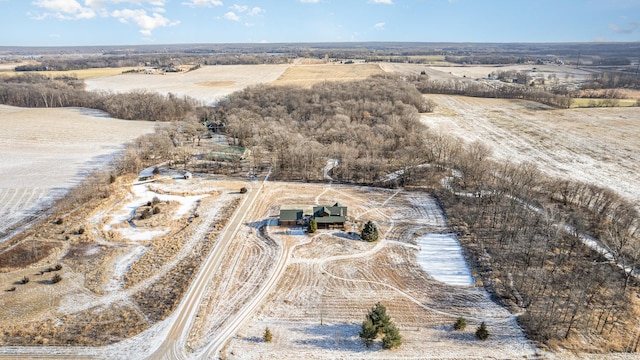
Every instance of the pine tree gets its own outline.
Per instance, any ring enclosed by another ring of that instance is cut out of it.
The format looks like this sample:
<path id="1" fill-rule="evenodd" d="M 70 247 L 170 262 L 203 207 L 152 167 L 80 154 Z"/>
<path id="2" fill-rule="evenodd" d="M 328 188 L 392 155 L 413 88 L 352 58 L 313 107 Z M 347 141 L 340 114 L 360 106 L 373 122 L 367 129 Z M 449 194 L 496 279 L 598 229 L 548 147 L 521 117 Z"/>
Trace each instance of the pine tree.
<path id="1" fill-rule="evenodd" d="M 311 218 L 308 225 L 308 229 L 307 229 L 309 234 L 315 233 L 317 230 L 317 221 L 313 218 Z"/>
<path id="2" fill-rule="evenodd" d="M 388 326 L 390 322 L 390 318 L 386 312 L 386 308 L 379 301 L 372 309 L 368 315 L 369 318 L 378 331 L 378 333 L 383 331 Z"/>
<path id="3" fill-rule="evenodd" d="M 482 322 L 480 326 L 477 329 L 475 334 L 478 339 L 483 340 L 487 340 L 489 337 L 489 333 L 486 327 L 486 326 L 485 322 Z"/>
<path id="4" fill-rule="evenodd" d="M 462 317 L 458 317 L 454 325 L 454 329 L 458 331 L 461 331 L 465 329 L 466 327 L 466 320 Z"/>
<path id="5" fill-rule="evenodd" d="M 384 331 L 385 335 L 382 341 L 382 347 L 385 349 L 393 349 L 399 347 L 402 343 L 402 338 L 397 327 L 391 322 L 385 327 Z"/>
<path id="6" fill-rule="evenodd" d="M 267 343 L 270 343 L 272 340 L 272 334 L 269 328 L 267 326 L 266 328 L 263 336 L 263 340 Z"/>
<path id="7" fill-rule="evenodd" d="M 371 242 L 373 242 L 377 241 L 379 236 L 377 227 L 374 223 L 369 220 L 365 225 L 361 233 L 361 238 L 366 241 Z"/>
<path id="8" fill-rule="evenodd" d="M 371 321 L 370 317 L 366 317 L 362 324 L 361 330 L 359 334 L 360 337 L 368 348 L 376 338 L 378 334 L 378 330 L 376 326 Z"/>

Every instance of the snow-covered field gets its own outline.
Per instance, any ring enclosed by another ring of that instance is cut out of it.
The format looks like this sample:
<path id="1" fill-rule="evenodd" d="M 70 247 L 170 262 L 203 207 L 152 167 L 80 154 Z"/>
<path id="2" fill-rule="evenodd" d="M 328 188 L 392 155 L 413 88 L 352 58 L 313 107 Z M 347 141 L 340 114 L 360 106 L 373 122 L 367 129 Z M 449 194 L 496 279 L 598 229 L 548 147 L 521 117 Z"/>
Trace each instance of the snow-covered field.
<path id="1" fill-rule="evenodd" d="M 440 132 L 461 138 L 468 142 L 479 141 L 490 147 L 494 158 L 519 163 L 528 162 L 536 165 L 542 172 L 559 178 L 577 180 L 611 189 L 633 202 L 640 205 L 640 125 L 638 108 L 600 108 L 560 110 L 552 109 L 534 102 L 519 100 L 489 99 L 441 95 L 427 95 L 438 104 L 434 113 L 423 115 L 422 120 L 429 127 Z"/>
<path id="2" fill-rule="evenodd" d="M 204 66 L 199 69 L 184 73 L 177 73 L 162 75 L 157 74 L 153 75 L 132 73 L 123 74 L 86 80 L 87 90 L 102 90 L 116 92 L 125 92 L 137 90 L 144 90 L 166 94 L 170 93 L 180 96 L 188 96 L 201 101 L 206 104 L 211 104 L 216 102 L 221 98 L 233 92 L 241 90 L 248 86 L 263 83 L 268 83 L 277 80 L 291 65 L 286 64 L 282 65 L 234 65 Z"/>
<path id="3" fill-rule="evenodd" d="M 0 235 L 18 222 L 35 215 L 55 198 L 61 196 L 71 187 L 75 185 L 93 170 L 103 167 L 123 148 L 123 144 L 132 140 L 143 134 L 153 132 L 155 124 L 151 122 L 128 121 L 109 118 L 104 113 L 80 108 L 26 109 L 0 105 L 0 186 Z"/>
<path id="4" fill-rule="evenodd" d="M 461 246 L 454 234 L 442 234 L 432 233 L 419 237 L 417 241 L 420 250 L 416 255 L 417 261 L 421 268 L 436 280 L 450 285 L 461 286 L 471 286 L 475 282 L 470 270 L 463 256 Z"/>

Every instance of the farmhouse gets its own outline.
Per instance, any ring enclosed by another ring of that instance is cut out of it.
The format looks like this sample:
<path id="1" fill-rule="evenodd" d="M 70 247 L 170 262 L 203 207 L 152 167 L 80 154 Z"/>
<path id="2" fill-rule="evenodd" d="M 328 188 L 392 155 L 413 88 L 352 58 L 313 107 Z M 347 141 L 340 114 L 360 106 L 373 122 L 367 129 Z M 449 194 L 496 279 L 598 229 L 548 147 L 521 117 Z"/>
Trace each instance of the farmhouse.
<path id="1" fill-rule="evenodd" d="M 332 206 L 326 205 L 312 207 L 312 213 L 310 206 L 307 210 L 295 209 L 280 209 L 279 221 L 279 225 L 284 226 L 302 226 L 307 224 L 307 222 L 310 218 L 314 218 L 319 228 L 341 228 L 345 225 L 347 213 L 347 207 L 337 203 Z"/>
<path id="2" fill-rule="evenodd" d="M 319 228 L 326 228 L 343 227 L 346 221 L 347 211 L 347 206 L 341 206 L 338 202 L 332 206 L 317 206 L 313 208 L 313 217 L 316 221 Z"/>

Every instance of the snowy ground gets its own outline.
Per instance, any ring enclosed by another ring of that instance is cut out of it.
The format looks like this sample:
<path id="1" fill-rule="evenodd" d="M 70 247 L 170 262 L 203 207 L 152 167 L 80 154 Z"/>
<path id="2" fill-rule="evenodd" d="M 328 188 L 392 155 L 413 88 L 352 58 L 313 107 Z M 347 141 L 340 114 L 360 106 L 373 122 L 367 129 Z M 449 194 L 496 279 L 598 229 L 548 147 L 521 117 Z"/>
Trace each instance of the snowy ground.
<path id="1" fill-rule="evenodd" d="M 422 120 L 430 128 L 470 142 L 478 140 L 491 148 L 494 158 L 519 163 L 528 162 L 534 164 L 544 173 L 556 177 L 581 181 L 611 189 L 633 202 L 640 205 L 640 136 L 640 123 L 638 119 L 638 108 L 603 108 L 556 110 L 530 101 L 474 98 L 458 96 L 428 95 L 437 105 L 435 113 L 423 115 Z"/>
<path id="2" fill-rule="evenodd" d="M 417 241 L 420 251 L 415 255 L 418 263 L 422 269 L 436 280 L 450 285 L 461 286 L 472 286 L 475 282 L 470 270 L 463 256 L 461 247 L 457 239 L 454 234 L 441 234 L 431 233 L 418 238 Z"/>
<path id="3" fill-rule="evenodd" d="M 216 102 L 221 98 L 232 93 L 243 89 L 248 86 L 275 81 L 291 65 L 286 64 L 282 65 L 236 65 L 204 66 L 191 72 L 162 75 L 132 74 L 131 73 L 86 80 L 87 90 L 100 90 L 118 92 L 125 92 L 137 90 L 151 91 L 166 94 L 170 93 L 180 96 L 188 96 L 201 101 L 208 105 Z"/>
<path id="4" fill-rule="evenodd" d="M 128 121 L 109 118 L 104 113 L 77 108 L 51 109 L 26 109 L 0 105 L 0 195 L 0 234 L 19 222 L 36 214 L 55 198 L 59 197 L 93 170 L 101 168 L 111 160 L 122 148 L 123 144 L 130 141 L 143 134 L 153 132 L 155 124 L 151 122 Z"/>

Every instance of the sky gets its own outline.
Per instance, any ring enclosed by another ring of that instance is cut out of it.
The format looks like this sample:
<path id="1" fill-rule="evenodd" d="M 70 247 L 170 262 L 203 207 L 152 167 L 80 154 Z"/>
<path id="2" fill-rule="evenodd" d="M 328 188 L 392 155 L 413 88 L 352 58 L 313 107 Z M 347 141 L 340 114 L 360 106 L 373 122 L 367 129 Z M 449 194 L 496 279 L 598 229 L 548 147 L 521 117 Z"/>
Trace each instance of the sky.
<path id="1" fill-rule="evenodd" d="M 0 46 L 72 46 L 211 43 L 266 43 L 386 41 L 425 42 L 640 42 L 640 0 L 0 0 Z"/>

